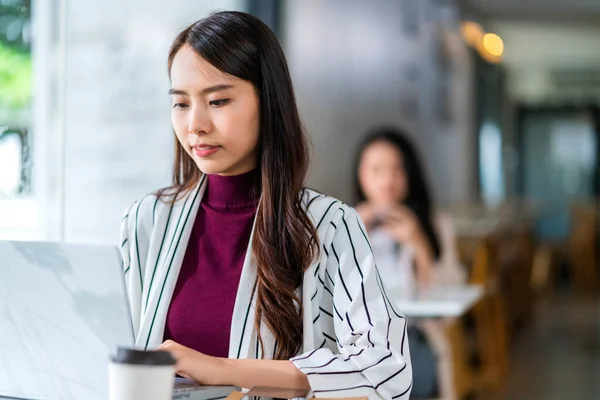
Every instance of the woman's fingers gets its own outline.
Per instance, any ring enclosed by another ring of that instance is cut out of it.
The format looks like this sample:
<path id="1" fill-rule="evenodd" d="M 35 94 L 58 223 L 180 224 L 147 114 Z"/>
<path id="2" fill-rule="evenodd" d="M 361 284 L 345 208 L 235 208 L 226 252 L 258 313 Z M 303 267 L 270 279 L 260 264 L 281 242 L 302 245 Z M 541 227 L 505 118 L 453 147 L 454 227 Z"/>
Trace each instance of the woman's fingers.
<path id="1" fill-rule="evenodd" d="M 410 209 L 403 205 L 398 204 L 388 208 L 386 211 L 390 217 L 398 219 L 404 219 L 404 220 L 413 218 L 414 216 L 413 212 Z"/>

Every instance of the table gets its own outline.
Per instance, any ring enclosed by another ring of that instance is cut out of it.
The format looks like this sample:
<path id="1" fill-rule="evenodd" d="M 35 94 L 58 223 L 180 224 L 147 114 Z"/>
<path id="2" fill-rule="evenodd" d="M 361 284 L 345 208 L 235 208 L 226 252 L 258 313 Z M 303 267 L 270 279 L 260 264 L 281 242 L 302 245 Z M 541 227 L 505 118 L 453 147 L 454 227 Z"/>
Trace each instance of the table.
<path id="1" fill-rule="evenodd" d="M 403 297 L 399 297 L 396 302 L 397 309 L 405 316 L 411 318 L 430 318 L 453 317 L 459 317 L 463 315 L 467 312 L 483 297 L 484 291 L 483 287 L 479 285 L 460 285 L 458 286 L 434 286 L 419 290 L 412 294 Z"/>

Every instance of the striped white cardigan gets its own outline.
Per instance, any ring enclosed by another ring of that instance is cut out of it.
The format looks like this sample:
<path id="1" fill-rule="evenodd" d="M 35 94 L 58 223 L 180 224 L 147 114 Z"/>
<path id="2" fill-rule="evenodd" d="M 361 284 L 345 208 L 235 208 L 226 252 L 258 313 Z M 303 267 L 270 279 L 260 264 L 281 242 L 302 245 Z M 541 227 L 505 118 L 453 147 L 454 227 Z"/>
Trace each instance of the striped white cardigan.
<path id="1" fill-rule="evenodd" d="M 304 328 L 302 354 L 291 360 L 307 376 L 312 390 L 316 397 L 366 396 L 375 399 L 408 399 L 412 385 L 412 376 L 405 318 L 396 311 L 384 291 L 362 223 L 354 210 L 335 199 L 307 189 L 302 192 L 303 203 L 317 228 L 321 247 L 320 256 L 304 274 L 303 283 L 298 290 L 303 303 Z M 205 188 L 205 176 L 197 187 L 172 205 L 158 200 L 155 195 L 150 195 L 132 205 L 126 213 L 121 225 L 121 248 L 137 346 L 141 348 L 154 348 L 162 343 L 167 312 L 186 250 L 190 234 Z M 229 353 L 229 358 L 259 358 L 261 354 L 253 321 L 254 317 L 256 269 L 252 256 L 252 251 L 248 251 L 244 263 L 232 318 Z M 272 334 L 265 329 L 263 333 L 265 357 L 272 357 L 275 344 Z"/>

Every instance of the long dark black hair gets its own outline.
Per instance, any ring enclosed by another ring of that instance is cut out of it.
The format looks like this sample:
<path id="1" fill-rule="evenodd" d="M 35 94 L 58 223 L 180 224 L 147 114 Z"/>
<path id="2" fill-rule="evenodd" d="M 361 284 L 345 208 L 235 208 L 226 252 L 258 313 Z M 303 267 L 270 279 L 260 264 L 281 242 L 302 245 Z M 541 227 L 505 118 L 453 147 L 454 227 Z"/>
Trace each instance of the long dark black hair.
<path id="1" fill-rule="evenodd" d="M 366 149 L 371 145 L 377 142 L 382 142 L 390 144 L 398 150 L 402 156 L 404 169 L 408 179 L 408 193 L 406 197 L 402 202 L 408 208 L 417 216 L 422 228 L 428 239 L 436 259 L 440 258 L 441 248 L 432 220 L 432 202 L 422 166 L 415 147 L 404 132 L 394 127 L 379 127 L 369 132 L 358 148 L 355 163 L 355 186 L 357 203 L 364 202 L 366 198 L 359 181 L 359 169 L 362 156 Z"/>
<path id="2" fill-rule="evenodd" d="M 256 220 L 252 249 L 257 266 L 257 280 L 255 288 L 257 297 L 255 324 L 261 345 L 260 324 L 265 323 L 276 339 L 275 359 L 289 359 L 301 351 L 303 328 L 301 300 L 295 292 L 302 282 L 303 273 L 318 255 L 318 237 L 315 227 L 303 209 L 300 197 L 307 171 L 309 159 L 309 144 L 300 120 L 291 79 L 284 54 L 273 32 L 260 20 L 248 14 L 239 12 L 218 12 L 189 26 L 176 37 L 169 52 L 169 75 L 174 57 L 182 47 L 188 46 L 202 58 L 221 71 L 252 83 L 259 98 L 260 118 L 258 157 L 261 172 L 262 196 Z M 175 137 L 175 160 L 171 193 L 188 192 L 198 184 L 201 173 Z"/>

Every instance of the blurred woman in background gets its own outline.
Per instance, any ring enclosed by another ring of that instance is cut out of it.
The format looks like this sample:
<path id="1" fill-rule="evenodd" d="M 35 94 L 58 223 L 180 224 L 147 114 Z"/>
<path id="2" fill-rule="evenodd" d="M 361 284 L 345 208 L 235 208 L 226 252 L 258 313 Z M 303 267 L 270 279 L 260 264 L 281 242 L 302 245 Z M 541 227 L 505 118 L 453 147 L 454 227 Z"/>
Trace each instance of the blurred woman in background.
<path id="1" fill-rule="evenodd" d="M 356 159 L 357 210 L 367 228 L 378 268 L 388 294 L 392 298 L 406 297 L 415 290 L 434 284 L 439 285 L 464 283 L 465 275 L 458 262 L 451 219 L 435 212 L 422 167 L 415 148 L 405 134 L 393 128 L 378 128 L 370 133 L 359 147 Z M 441 326 L 435 321 L 430 320 L 414 325 L 409 324 L 409 345 L 412 355 L 414 380 L 413 397 L 426 398 L 449 391 L 451 380 L 446 372 L 438 373 L 438 358 L 445 347 Z"/>

